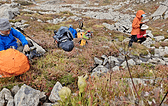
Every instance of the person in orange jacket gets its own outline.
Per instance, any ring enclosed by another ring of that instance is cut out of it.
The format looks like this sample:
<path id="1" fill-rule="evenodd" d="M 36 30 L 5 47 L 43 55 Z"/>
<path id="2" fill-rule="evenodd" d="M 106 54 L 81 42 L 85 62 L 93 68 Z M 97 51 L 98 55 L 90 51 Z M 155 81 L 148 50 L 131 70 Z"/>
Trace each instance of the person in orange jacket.
<path id="1" fill-rule="evenodd" d="M 131 39 L 129 42 L 128 48 L 129 47 L 131 47 L 133 42 L 137 42 L 138 38 L 137 39 L 137 35 L 139 35 L 141 30 L 140 29 L 143 23 L 144 25 L 144 22 L 141 22 L 141 19 L 146 16 L 144 11 L 142 10 L 138 10 L 136 14 L 136 16 L 133 21 L 132 26 L 131 36 L 132 34 Z"/>

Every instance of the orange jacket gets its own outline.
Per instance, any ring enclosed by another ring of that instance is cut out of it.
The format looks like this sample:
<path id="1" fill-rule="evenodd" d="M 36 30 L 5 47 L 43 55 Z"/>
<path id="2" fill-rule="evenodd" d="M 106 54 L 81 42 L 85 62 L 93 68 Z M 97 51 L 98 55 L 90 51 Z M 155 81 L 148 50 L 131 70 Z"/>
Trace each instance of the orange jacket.
<path id="1" fill-rule="evenodd" d="M 133 21 L 132 26 L 132 28 L 131 35 L 135 35 L 140 34 L 140 23 L 142 23 L 141 20 L 142 19 L 141 15 L 146 13 L 142 10 L 138 10 L 136 14 L 136 16 Z"/>

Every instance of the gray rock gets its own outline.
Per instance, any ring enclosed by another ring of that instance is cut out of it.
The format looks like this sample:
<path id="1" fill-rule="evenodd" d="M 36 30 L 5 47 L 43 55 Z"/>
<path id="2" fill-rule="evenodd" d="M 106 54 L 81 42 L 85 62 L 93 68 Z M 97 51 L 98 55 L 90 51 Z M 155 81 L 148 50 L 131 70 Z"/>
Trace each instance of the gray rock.
<path id="1" fill-rule="evenodd" d="M 137 58 L 136 57 L 135 61 L 137 65 L 140 65 L 142 62 L 142 60 L 141 60 Z"/>
<path id="2" fill-rule="evenodd" d="M 58 93 L 62 88 L 62 86 L 60 82 L 57 82 L 54 86 L 49 97 L 49 100 L 54 103 L 58 101 L 59 100 L 60 100 L 59 94 Z"/>
<path id="3" fill-rule="evenodd" d="M 129 42 L 130 38 L 125 38 L 122 42 L 122 43 Z"/>
<path id="4" fill-rule="evenodd" d="M 131 66 L 136 65 L 136 64 L 133 59 L 129 59 L 131 60 L 128 60 L 128 65 Z M 126 68 L 126 61 L 125 61 L 120 65 L 124 68 Z"/>
<path id="5" fill-rule="evenodd" d="M 166 49 L 166 53 L 165 50 L 163 47 L 159 47 L 159 49 L 155 49 L 155 53 L 154 56 L 157 56 L 162 57 L 166 54 L 167 50 L 167 47 Z"/>
<path id="6" fill-rule="evenodd" d="M 155 40 L 154 42 L 151 38 L 148 37 L 142 44 L 148 48 L 150 48 L 150 46 L 151 44 L 155 44 Z"/>
<path id="7" fill-rule="evenodd" d="M 43 54 L 47 51 L 44 49 L 39 45 L 31 39 L 27 37 L 26 36 L 26 40 L 28 40 L 32 41 L 33 44 L 36 49 L 37 53 Z"/>
<path id="8" fill-rule="evenodd" d="M 14 101 L 15 100 L 11 99 L 9 101 L 8 99 L 7 106 L 14 106 Z"/>
<path id="9" fill-rule="evenodd" d="M 168 47 L 166 45 L 164 50 L 165 54 L 168 54 Z"/>
<path id="10" fill-rule="evenodd" d="M 119 64 L 119 62 L 116 57 L 112 56 L 109 56 L 108 58 L 108 62 L 110 66 L 109 69 L 113 68 L 114 66 Z"/>
<path id="11" fill-rule="evenodd" d="M 11 94 L 10 90 L 9 90 L 5 88 L 4 87 L 0 93 L 0 105 L 1 106 L 1 105 L 4 106 L 5 101 L 7 101 L 7 106 L 13 106 L 14 105 L 13 98 L 12 94 Z"/>
<path id="12" fill-rule="evenodd" d="M 114 71 L 119 71 L 119 66 L 116 66 L 111 69 Z"/>
<path id="13" fill-rule="evenodd" d="M 52 106 L 52 103 L 44 103 L 43 106 Z"/>
<path id="14" fill-rule="evenodd" d="M 16 16 L 20 14 L 19 9 L 17 8 L 12 8 L 10 4 L 4 4 L 0 6 L 0 17 L 3 18 L 12 19 Z"/>
<path id="15" fill-rule="evenodd" d="M 46 97 L 45 92 L 41 92 L 40 95 L 40 99 L 39 97 L 40 101 L 45 101 L 47 99 L 47 95 Z"/>
<path id="16" fill-rule="evenodd" d="M 76 21 L 83 19 L 80 17 L 75 16 L 71 16 L 66 19 L 68 20 L 72 19 Z"/>
<path id="17" fill-rule="evenodd" d="M 37 106 L 39 104 L 40 92 L 39 90 L 36 90 L 24 84 L 25 85 L 22 85 L 20 89 L 16 94 L 14 97 L 15 106 Z"/>
<path id="18" fill-rule="evenodd" d="M 146 30 L 147 35 L 149 35 L 152 39 L 153 37 L 153 35 L 151 30 Z"/>
<path id="19" fill-rule="evenodd" d="M 163 36 L 158 36 L 154 37 L 156 39 L 154 40 L 158 42 L 165 39 L 165 37 Z"/>
<path id="20" fill-rule="evenodd" d="M 103 65 L 107 65 L 106 64 L 108 61 L 108 57 L 106 55 L 102 55 L 101 58 L 104 59 L 103 64 Z"/>
<path id="21" fill-rule="evenodd" d="M 95 64 L 96 64 L 100 65 L 104 62 L 96 57 L 94 57 Z"/>
<path id="22" fill-rule="evenodd" d="M 168 58 L 164 58 L 162 59 L 166 62 L 168 62 Z"/>
<path id="23" fill-rule="evenodd" d="M 20 89 L 18 85 L 14 86 L 11 90 L 12 94 L 15 95 L 19 90 Z"/>
<path id="24" fill-rule="evenodd" d="M 160 64 L 165 65 L 166 63 L 166 62 L 159 58 L 151 58 L 153 59 L 149 59 L 148 62 L 154 64 Z"/>
<path id="25" fill-rule="evenodd" d="M 115 61 L 117 64 L 119 62 L 117 58 L 113 56 L 109 56 L 108 59 L 109 64 L 110 62 Z"/>
<path id="26" fill-rule="evenodd" d="M 5 102 L 4 98 L 3 100 L 2 98 L 0 101 L 0 106 L 4 106 Z"/>
<path id="27" fill-rule="evenodd" d="M 99 76 L 103 75 L 103 74 L 108 72 L 110 70 L 108 69 L 102 65 L 100 65 L 98 66 L 95 68 L 94 68 L 92 72 L 93 72 L 91 76 L 95 74 L 96 72 L 97 76 Z"/>
<path id="28" fill-rule="evenodd" d="M 164 42 L 168 42 L 168 39 L 165 39 Z"/>

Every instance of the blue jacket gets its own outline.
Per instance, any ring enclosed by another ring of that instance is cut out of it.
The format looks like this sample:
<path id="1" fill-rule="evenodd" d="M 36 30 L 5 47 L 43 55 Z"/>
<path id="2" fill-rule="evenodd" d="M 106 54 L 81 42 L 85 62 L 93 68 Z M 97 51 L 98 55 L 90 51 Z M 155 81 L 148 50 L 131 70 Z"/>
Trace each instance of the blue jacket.
<path id="1" fill-rule="evenodd" d="M 76 38 L 77 32 L 76 30 L 71 27 L 69 29 L 73 36 L 73 38 Z"/>
<path id="2" fill-rule="evenodd" d="M 12 27 L 9 35 L 10 36 L 4 36 L 0 35 L 0 51 L 5 50 L 9 48 L 11 47 L 9 46 L 15 46 L 15 48 L 16 50 L 18 46 L 17 45 L 17 39 L 16 41 L 15 37 L 19 39 L 22 43 L 23 46 L 27 44 L 28 44 L 28 43 L 24 35 L 18 31 L 13 28 Z"/>

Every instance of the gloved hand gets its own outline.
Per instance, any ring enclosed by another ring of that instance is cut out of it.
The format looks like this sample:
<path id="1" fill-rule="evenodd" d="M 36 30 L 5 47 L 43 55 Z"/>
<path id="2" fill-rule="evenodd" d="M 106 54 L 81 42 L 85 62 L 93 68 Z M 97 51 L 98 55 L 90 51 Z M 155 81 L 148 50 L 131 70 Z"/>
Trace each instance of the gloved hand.
<path id="1" fill-rule="evenodd" d="M 28 45 L 25 45 L 23 49 L 23 53 L 30 51 L 30 49 Z"/>
<path id="2" fill-rule="evenodd" d="M 147 37 L 147 34 L 144 34 L 143 37 Z"/>

